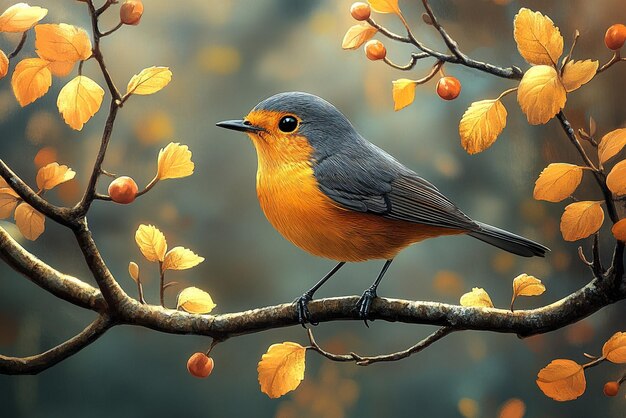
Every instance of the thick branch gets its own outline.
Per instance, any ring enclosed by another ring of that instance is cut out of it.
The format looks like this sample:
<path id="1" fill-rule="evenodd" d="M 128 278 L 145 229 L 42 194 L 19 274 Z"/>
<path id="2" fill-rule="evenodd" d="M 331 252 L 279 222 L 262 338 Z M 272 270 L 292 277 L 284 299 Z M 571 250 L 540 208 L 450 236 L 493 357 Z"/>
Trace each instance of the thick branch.
<path id="1" fill-rule="evenodd" d="M 95 341 L 101 336 L 113 325 L 108 317 L 101 316 L 92 323 L 77 335 L 57 346 L 43 353 L 28 357 L 11 357 L 0 355 L 0 374 L 17 375 L 31 374 L 32 375 L 37 374 L 53 366 L 78 352 Z"/>

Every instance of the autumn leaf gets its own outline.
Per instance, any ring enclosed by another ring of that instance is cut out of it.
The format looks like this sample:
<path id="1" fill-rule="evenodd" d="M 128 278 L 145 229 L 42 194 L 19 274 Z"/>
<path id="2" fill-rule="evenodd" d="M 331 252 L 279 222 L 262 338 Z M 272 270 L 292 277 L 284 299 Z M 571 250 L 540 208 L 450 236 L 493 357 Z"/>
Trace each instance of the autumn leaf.
<path id="1" fill-rule="evenodd" d="M 137 230 L 135 236 L 135 240 L 141 252 L 147 260 L 155 262 L 164 260 L 165 255 L 167 248 L 167 243 L 164 234 L 158 229 L 155 226 L 142 224 Z"/>
<path id="2" fill-rule="evenodd" d="M 568 61 L 564 67 L 562 73 L 562 82 L 565 89 L 568 92 L 574 91 L 591 80 L 596 75 L 596 71 L 599 65 L 598 61 L 584 60 L 586 61 Z"/>
<path id="3" fill-rule="evenodd" d="M 626 159 L 616 164 L 609 173 L 606 179 L 607 186 L 614 194 L 618 195 L 622 195 L 626 194 Z"/>
<path id="4" fill-rule="evenodd" d="M 493 308 L 494 306 L 487 292 L 482 288 L 474 287 L 471 292 L 466 293 L 460 297 L 460 303 L 462 306 L 485 307 Z"/>
<path id="5" fill-rule="evenodd" d="M 461 144 L 466 151 L 470 154 L 474 154 L 483 151 L 492 145 L 500 134 L 506 125 L 507 112 L 500 99 L 493 99 L 489 100 L 484 100 L 472 103 L 466 111 L 461 119 L 459 126 L 459 132 L 461 139 Z"/>
<path id="6" fill-rule="evenodd" d="M 558 401 L 566 401 L 576 399 L 584 393 L 586 386 L 586 382 L 583 367 L 574 361 L 565 359 L 555 359 L 539 372 L 536 382 L 539 387 L 546 396 Z"/>
<path id="7" fill-rule="evenodd" d="M 583 168 L 576 165 L 565 163 L 551 163 L 541 173 L 539 177 L 536 181 L 533 196 L 537 200 L 544 200 L 552 202 L 558 202 L 572 195 L 582 180 L 583 172 Z"/>
<path id="8" fill-rule="evenodd" d="M 351 26 L 346 33 L 342 41 L 342 49 L 357 49 L 376 34 L 377 29 L 373 27 L 366 22 L 361 23 L 356 25 Z"/>
<path id="9" fill-rule="evenodd" d="M 53 188 L 62 183 L 69 181 L 75 177 L 76 173 L 66 165 L 60 165 L 55 162 L 47 165 L 39 169 L 36 178 L 37 184 L 40 190 L 48 190 Z"/>
<path id="10" fill-rule="evenodd" d="M 368 0 L 371 7 L 375 12 L 382 13 L 394 13 L 400 16 L 401 12 L 398 4 L 398 0 Z"/>
<path id="11" fill-rule="evenodd" d="M 167 86 L 171 80 L 172 74 L 168 67 L 154 67 L 143 69 L 139 74 L 134 75 L 129 82 L 127 88 L 127 95 L 131 94 L 146 95 L 155 93 Z"/>
<path id="12" fill-rule="evenodd" d="M 399 79 L 392 82 L 393 87 L 392 92 L 393 99 L 394 103 L 394 110 L 397 111 L 411 104 L 414 100 L 417 83 L 413 80 L 402 78 L 404 79 Z"/>
<path id="13" fill-rule="evenodd" d="M 514 22 L 514 38 L 517 44 L 518 49 L 523 58 L 531 64 L 538 65 L 555 65 L 563 51 L 563 38 L 558 29 L 550 18 L 541 14 L 540 12 L 534 12 L 526 8 L 521 8 L 515 17 Z"/>
<path id="14" fill-rule="evenodd" d="M 11 6 L 0 15 L 0 32 L 25 32 L 47 15 L 48 10 L 37 6 L 30 6 L 25 3 L 18 3 Z"/>
<path id="15" fill-rule="evenodd" d="M 515 299 L 519 296 L 535 296 L 540 295 L 544 293 L 546 289 L 540 280 L 532 276 L 525 274 L 519 274 L 513 281 L 513 294 L 511 302 L 511 311 L 513 310 L 513 306 Z"/>
<path id="16" fill-rule="evenodd" d="M 589 236 L 598 231 L 602 225 L 604 218 L 604 213 L 601 205 L 602 201 L 579 201 L 571 204 L 567 206 L 561 218 L 560 227 L 563 237 L 567 241 L 575 241 Z"/>
<path id="17" fill-rule="evenodd" d="M 208 293 L 195 287 L 189 287 L 182 290 L 177 299 L 177 309 L 181 309 L 189 313 L 198 314 L 206 314 L 211 312 L 216 306 L 211 297 Z"/>
<path id="18" fill-rule="evenodd" d="M 60 92 L 57 101 L 57 106 L 65 121 L 70 127 L 76 130 L 82 130 L 84 125 L 100 108 L 104 95 L 104 91 L 96 82 L 85 76 L 79 75 L 65 85 Z"/>
<path id="19" fill-rule="evenodd" d="M 258 364 L 258 378 L 262 392 L 267 394 L 271 398 L 277 398 L 297 388 L 304 377 L 305 365 L 305 347 L 293 342 L 282 342 L 284 343 L 271 345 Z"/>
<path id="20" fill-rule="evenodd" d="M 626 363 L 626 332 L 616 332 L 604 345 L 602 351 L 602 355 L 609 361 L 613 363 L 620 364 Z"/>
<path id="21" fill-rule="evenodd" d="M 626 128 L 621 128 L 610 132 L 605 135 L 600 142 L 598 147 L 598 151 L 600 163 L 604 164 L 607 161 L 619 153 L 626 145 Z"/>
<path id="22" fill-rule="evenodd" d="M 0 51 L 0 79 L 4 78 L 7 74 L 8 72 L 9 62 L 8 58 L 5 53 L 1 50 Z"/>
<path id="23" fill-rule="evenodd" d="M 194 267 L 204 261 L 204 258 L 199 256 L 189 249 L 178 246 L 171 249 L 165 256 L 162 268 L 163 271 L 170 269 L 171 270 L 185 270 Z"/>
<path id="24" fill-rule="evenodd" d="M 523 418 L 525 414 L 526 410 L 526 405 L 521 399 L 513 398 L 505 402 L 501 407 L 499 411 L 498 418 Z"/>
<path id="25" fill-rule="evenodd" d="M 626 219 L 622 219 L 613 225 L 612 230 L 611 228 L 612 233 L 617 240 L 624 242 L 626 242 Z"/>
<path id="26" fill-rule="evenodd" d="M 139 278 L 139 266 L 134 262 L 130 262 L 128 267 L 128 271 L 130 276 L 133 280 L 133 281 L 138 282 Z"/>
<path id="27" fill-rule="evenodd" d="M 12 214 L 18 203 L 19 197 L 12 189 L 5 187 L 0 188 L 0 219 L 4 219 L 8 217 Z"/>
<path id="28" fill-rule="evenodd" d="M 45 216 L 37 211 L 25 202 L 21 202 L 15 210 L 14 218 L 17 226 L 23 236 L 27 239 L 33 241 L 37 239 L 44 231 L 45 227 Z"/>
<path id="29" fill-rule="evenodd" d="M 49 61 L 75 62 L 88 59 L 92 54 L 92 45 L 88 34 L 84 29 L 71 25 L 62 23 L 60 24 L 43 24 L 35 26 L 35 42 L 36 52 L 40 57 Z"/>
<path id="30" fill-rule="evenodd" d="M 65 77 L 71 73 L 75 65 L 75 62 L 67 61 L 51 61 L 48 66 L 53 76 L 60 77 Z"/>
<path id="31" fill-rule="evenodd" d="M 192 154 L 187 145 L 182 145 L 179 143 L 169 143 L 166 147 L 160 150 L 158 157 L 157 178 L 161 180 L 168 179 L 185 177 L 193 174 L 194 168 L 194 164 L 191 160 Z"/>
<path id="32" fill-rule="evenodd" d="M 547 65 L 538 65 L 530 68 L 524 75 L 519 85 L 518 92 L 518 102 L 522 110 L 526 115 L 529 123 L 533 125 L 543 124 L 551 119 L 564 107 L 566 100 L 566 92 L 555 68 Z"/>
<path id="33" fill-rule="evenodd" d="M 14 94 L 20 105 L 23 107 L 33 102 L 45 94 L 51 85 L 52 81 L 52 76 L 48 66 L 48 61 L 40 58 L 30 58 L 22 60 L 18 63 L 13 73 L 11 84 L 13 89 Z"/>

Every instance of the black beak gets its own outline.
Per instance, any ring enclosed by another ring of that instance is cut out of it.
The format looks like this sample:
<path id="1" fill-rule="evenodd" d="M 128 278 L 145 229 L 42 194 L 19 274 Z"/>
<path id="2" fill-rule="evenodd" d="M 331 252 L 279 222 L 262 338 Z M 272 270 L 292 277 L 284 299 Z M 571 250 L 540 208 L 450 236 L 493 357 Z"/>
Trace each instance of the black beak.
<path id="1" fill-rule="evenodd" d="M 229 120 L 225 121 L 217 122 L 216 126 L 237 131 L 248 132 L 252 132 L 265 131 L 265 129 L 252 125 L 249 121 L 243 120 Z"/>

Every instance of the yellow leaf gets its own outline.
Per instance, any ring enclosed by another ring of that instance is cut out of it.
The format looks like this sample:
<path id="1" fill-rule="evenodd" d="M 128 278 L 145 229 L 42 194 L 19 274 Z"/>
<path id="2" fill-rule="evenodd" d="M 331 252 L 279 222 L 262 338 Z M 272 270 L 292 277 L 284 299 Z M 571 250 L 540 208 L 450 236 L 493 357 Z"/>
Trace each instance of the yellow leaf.
<path id="1" fill-rule="evenodd" d="M 178 246 L 171 249 L 166 255 L 163 263 L 162 270 L 185 270 L 194 267 L 204 261 L 204 258 L 199 256 L 189 249 Z"/>
<path id="2" fill-rule="evenodd" d="M 618 195 L 622 195 L 626 194 L 626 159 L 616 164 L 609 173 L 606 179 L 607 186 L 613 193 Z"/>
<path id="3" fill-rule="evenodd" d="M 596 75 L 596 71 L 599 65 L 598 61 L 584 60 L 586 61 L 570 61 L 564 66 L 562 76 L 562 82 L 566 91 L 569 92 L 574 91 L 591 80 Z"/>
<path id="4" fill-rule="evenodd" d="M 470 154 L 474 154 L 485 150 L 493 144 L 506 125 L 507 112 L 500 100 L 496 99 L 484 100 L 472 103 L 463 116 L 459 125 L 459 132 L 463 148 Z"/>
<path id="5" fill-rule="evenodd" d="M 172 74 L 168 67 L 154 67 L 143 69 L 139 74 L 134 75 L 129 82 L 127 88 L 127 94 L 131 94 L 146 95 L 155 93 L 167 86 L 171 80 Z"/>
<path id="6" fill-rule="evenodd" d="M 258 378 L 262 392 L 267 394 L 271 398 L 277 398 L 297 388 L 304 377 L 305 365 L 305 356 L 306 348 L 296 343 L 290 342 L 282 342 L 284 343 L 271 345 L 258 364 Z"/>
<path id="7" fill-rule="evenodd" d="M 615 223 L 612 228 L 612 232 L 615 238 L 620 241 L 625 242 L 626 242 L 626 219 L 622 219 Z"/>
<path id="8" fill-rule="evenodd" d="M 7 74 L 8 72 L 9 62 L 8 58 L 5 53 L 1 50 L 0 51 L 0 79 L 4 78 Z"/>
<path id="9" fill-rule="evenodd" d="M 191 160 L 192 154 L 187 145 L 181 145 L 178 143 L 169 143 L 166 147 L 160 150 L 158 158 L 157 176 L 159 180 L 185 177 L 193 174 L 194 168 L 194 164 Z"/>
<path id="10" fill-rule="evenodd" d="M 609 361 L 618 364 L 626 363 L 626 332 L 617 332 L 604 344 L 602 352 L 604 357 Z"/>
<path id="11" fill-rule="evenodd" d="M 614 156 L 618 154 L 626 145 L 626 128 L 621 128 L 615 130 L 608 133 L 604 136 L 599 144 L 598 148 L 599 160 L 603 164 Z"/>
<path id="12" fill-rule="evenodd" d="M 535 296 L 540 295 L 544 293 L 546 289 L 540 280 L 532 276 L 525 274 L 519 274 L 513 281 L 513 294 L 511 302 L 511 309 L 512 311 L 514 300 L 519 296 Z"/>
<path id="13" fill-rule="evenodd" d="M 99 109 L 103 99 L 104 91 L 96 82 L 85 76 L 79 75 L 65 85 L 60 92 L 57 101 L 57 106 L 65 121 L 70 127 L 76 130 L 82 130 L 84 125 Z"/>
<path id="14" fill-rule="evenodd" d="M 30 6 L 25 3 L 18 3 L 5 10 L 0 17 L 0 32 L 24 32 L 28 30 L 39 21 L 46 16 L 48 11 L 47 9 L 35 6 Z"/>
<path id="15" fill-rule="evenodd" d="M 139 271 L 140 273 L 139 266 L 134 262 L 130 262 L 128 267 L 128 271 L 131 278 L 136 282 L 138 282 L 139 278 Z"/>
<path id="16" fill-rule="evenodd" d="M 392 82 L 393 85 L 392 92 L 394 103 L 394 110 L 397 111 L 411 104 L 414 100 L 417 83 L 413 80 L 402 78 L 404 79 L 399 79 Z"/>
<path id="17" fill-rule="evenodd" d="M 400 16 L 401 12 L 398 4 L 398 0 L 368 0 L 371 7 L 375 12 L 382 13 L 394 13 Z"/>
<path id="18" fill-rule="evenodd" d="M 604 218 L 604 213 L 601 206 L 602 202 L 598 201 L 582 201 L 573 203 L 567 206 L 561 218 L 560 227 L 563 237 L 567 241 L 575 241 L 589 236 L 598 231 L 602 225 Z"/>
<path id="19" fill-rule="evenodd" d="M 552 202 L 558 202 L 572 195 L 582 180 L 583 172 L 582 167 L 576 165 L 565 163 L 551 163 L 541 173 L 539 177 L 536 181 L 533 196 L 537 200 L 544 200 Z"/>
<path id="20" fill-rule="evenodd" d="M 577 363 L 571 360 L 561 359 L 556 359 L 544 368 L 539 371 L 536 383 L 545 395 L 557 401 L 566 401 L 576 399 L 584 393 L 586 386 L 586 382 L 583 367 Z"/>
<path id="21" fill-rule="evenodd" d="M 344 36 L 342 43 L 342 49 L 357 49 L 367 41 L 373 37 L 377 31 L 377 29 L 373 27 L 366 22 L 361 23 L 353 26 L 351 26 L 348 30 Z"/>
<path id="22" fill-rule="evenodd" d="M 35 42 L 36 52 L 40 57 L 49 61 L 54 61 L 75 62 L 89 58 L 92 53 L 92 47 L 90 39 L 87 33 L 84 29 L 71 25 L 62 23 L 60 24 L 43 24 L 35 26 L 35 33 L 36 37 Z"/>
<path id="23" fill-rule="evenodd" d="M 195 287 L 189 287 L 182 290 L 177 299 L 177 309 L 182 309 L 187 312 L 197 314 L 206 314 L 211 312 L 216 306 L 211 297 L 208 293 Z"/>
<path id="24" fill-rule="evenodd" d="M 511 398 L 502 405 L 499 411 L 498 418 L 523 418 L 525 414 L 526 410 L 526 406 L 524 402 L 520 399 L 515 398 Z"/>
<path id="25" fill-rule="evenodd" d="M 141 252 L 147 260 L 155 262 L 164 260 L 165 255 L 167 248 L 167 243 L 163 233 L 153 225 L 147 225 L 141 224 L 137 230 L 135 236 L 135 240 Z"/>
<path id="26" fill-rule="evenodd" d="M 524 75 L 519 85 L 518 92 L 518 102 L 523 112 L 525 113 L 530 124 L 534 125 L 543 124 L 551 119 L 564 107 L 566 100 L 566 92 L 560 80 L 557 72 L 553 67 L 545 65 L 538 65 L 530 68 Z"/>
<path id="27" fill-rule="evenodd" d="M 59 77 L 65 77 L 71 73 L 76 63 L 72 61 L 51 61 L 48 67 L 53 75 Z"/>
<path id="28" fill-rule="evenodd" d="M 0 188 L 0 219 L 4 219 L 10 216 L 17 205 L 19 198 L 12 189 L 6 188 Z"/>
<path id="29" fill-rule="evenodd" d="M 60 165 L 55 162 L 47 165 L 39 169 L 36 179 L 37 184 L 40 190 L 48 190 L 53 188 L 62 183 L 69 181 L 75 177 L 76 173 L 66 165 Z"/>
<path id="30" fill-rule="evenodd" d="M 460 304 L 463 306 L 484 307 L 488 307 L 492 308 L 494 306 L 487 292 L 482 288 L 478 288 L 476 287 L 471 290 L 473 291 L 463 294 L 460 299 Z"/>
<path id="31" fill-rule="evenodd" d="M 521 8 L 515 17 L 514 22 L 514 37 L 519 51 L 523 58 L 531 64 L 538 65 L 555 65 L 563 51 L 563 38 L 558 29 L 550 18 L 541 14 L 540 12 L 534 12 L 525 8 Z"/>
<path id="32" fill-rule="evenodd" d="M 33 102 L 46 93 L 51 85 L 52 81 L 52 76 L 48 66 L 48 61 L 38 58 L 27 58 L 18 63 L 13 73 L 11 84 L 13 89 L 14 94 L 19 103 L 23 107 Z"/>
<path id="33" fill-rule="evenodd" d="M 45 216 L 37 211 L 25 202 L 21 202 L 15 210 L 14 218 L 17 226 L 23 236 L 27 239 L 33 241 L 37 239 L 44 231 L 45 227 Z"/>

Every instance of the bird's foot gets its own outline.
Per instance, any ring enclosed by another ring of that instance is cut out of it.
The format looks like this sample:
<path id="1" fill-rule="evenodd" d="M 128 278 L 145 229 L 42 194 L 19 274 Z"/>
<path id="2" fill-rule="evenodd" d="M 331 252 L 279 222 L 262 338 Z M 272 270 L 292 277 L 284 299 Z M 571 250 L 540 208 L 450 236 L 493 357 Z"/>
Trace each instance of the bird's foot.
<path id="1" fill-rule="evenodd" d="M 369 327 L 368 322 L 368 318 L 371 305 L 372 301 L 377 297 L 376 288 L 374 287 L 370 287 L 364 292 L 356 304 L 355 308 L 358 312 L 359 316 L 364 322 L 367 327 Z"/>
<path id="2" fill-rule="evenodd" d="M 314 326 L 318 325 L 318 323 L 311 321 L 311 316 L 310 312 L 308 308 L 308 304 L 312 299 L 312 295 L 308 293 L 304 293 L 303 295 L 294 300 L 294 304 L 296 305 L 296 309 L 298 317 L 298 322 L 304 327 L 307 322 Z"/>

